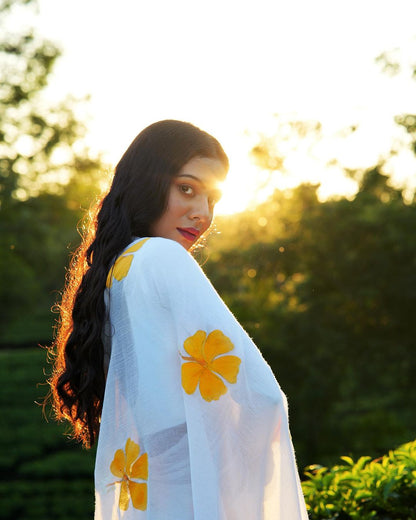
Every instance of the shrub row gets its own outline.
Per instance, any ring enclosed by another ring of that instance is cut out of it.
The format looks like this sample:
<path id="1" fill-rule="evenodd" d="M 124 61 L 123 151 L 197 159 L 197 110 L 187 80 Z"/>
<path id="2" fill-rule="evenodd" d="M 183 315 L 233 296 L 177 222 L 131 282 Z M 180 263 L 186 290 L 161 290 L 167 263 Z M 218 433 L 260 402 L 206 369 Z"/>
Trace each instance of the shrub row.
<path id="1" fill-rule="evenodd" d="M 343 464 L 328 468 L 315 465 L 308 468 L 305 473 L 307 479 L 302 484 L 311 520 L 368 520 L 372 519 L 395 520 L 416 520 L 416 440 L 402 446 L 381 458 L 373 460 L 369 457 L 361 457 L 355 462 L 349 457 L 341 457 Z"/>

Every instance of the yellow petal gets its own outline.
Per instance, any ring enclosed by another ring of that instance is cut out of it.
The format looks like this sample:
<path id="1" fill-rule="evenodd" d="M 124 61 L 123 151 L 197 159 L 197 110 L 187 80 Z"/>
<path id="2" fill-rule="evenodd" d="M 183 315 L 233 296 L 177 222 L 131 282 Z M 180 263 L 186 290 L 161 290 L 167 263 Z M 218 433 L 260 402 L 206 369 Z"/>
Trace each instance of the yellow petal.
<path id="1" fill-rule="evenodd" d="M 204 358 L 209 364 L 213 358 L 217 356 L 228 352 L 232 350 L 234 346 L 230 339 L 226 336 L 219 330 L 213 330 L 208 336 L 205 343 L 204 350 Z"/>
<path id="2" fill-rule="evenodd" d="M 123 279 L 127 275 L 131 265 L 133 259 L 133 255 L 128 255 L 128 253 L 132 253 L 138 251 L 144 244 L 148 239 L 148 237 L 140 242 L 132 246 L 125 251 L 116 261 L 114 267 L 110 269 L 106 281 L 106 287 L 110 288 L 112 286 L 113 278 L 115 278 L 119 281 Z"/>
<path id="3" fill-rule="evenodd" d="M 129 485 L 130 494 L 134 508 L 142 510 L 145 510 L 147 506 L 147 485 L 143 483 L 137 483 L 130 480 Z"/>
<path id="4" fill-rule="evenodd" d="M 200 382 L 199 387 L 201 395 L 206 401 L 218 400 L 221 396 L 227 392 L 227 388 L 221 379 L 207 369 L 205 369 L 202 374 L 200 378 Z"/>
<path id="5" fill-rule="evenodd" d="M 232 383 L 236 383 L 240 365 L 241 361 L 237 356 L 221 356 L 221 357 L 214 359 L 210 365 L 210 369 L 224 377 L 228 382 Z"/>
<path id="6" fill-rule="evenodd" d="M 137 458 L 139 456 L 140 450 L 139 445 L 133 441 L 129 438 L 128 438 L 126 442 L 125 450 L 126 456 L 126 469 L 128 474 L 130 472 L 130 468 L 132 464 Z"/>
<path id="7" fill-rule="evenodd" d="M 106 281 L 106 286 L 107 288 L 111 288 L 112 287 L 113 275 L 113 268 L 111 267 L 108 273 Z"/>
<path id="8" fill-rule="evenodd" d="M 186 393 L 191 394 L 195 392 L 197 386 L 204 368 L 199 364 L 195 362 L 187 362 L 182 364 L 182 371 L 181 369 L 182 377 L 182 385 Z"/>
<path id="9" fill-rule="evenodd" d="M 133 255 L 128 255 L 126 256 L 122 256 L 118 258 L 114 266 L 113 272 L 113 276 L 116 280 L 120 281 L 126 276 L 127 276 L 129 270 L 133 259 Z"/>
<path id="10" fill-rule="evenodd" d="M 123 255 L 125 255 L 129 253 L 132 253 L 137 251 L 143 246 L 146 241 L 147 243 L 148 238 L 145 239 L 133 245 L 123 252 Z"/>
<path id="11" fill-rule="evenodd" d="M 206 338 L 206 334 L 203 330 L 198 330 L 194 335 L 187 338 L 184 343 L 184 348 L 188 354 L 197 360 L 202 361 L 204 360 L 203 355 L 203 348 Z"/>
<path id="12" fill-rule="evenodd" d="M 124 452 L 120 449 L 118 449 L 115 454 L 112 462 L 110 466 L 110 469 L 113 474 L 118 477 L 123 477 L 125 472 L 125 457 Z"/>
<path id="13" fill-rule="evenodd" d="M 130 498 L 128 486 L 126 480 L 123 480 L 121 484 L 120 494 L 119 501 L 119 508 L 124 511 L 128 509 Z"/>
<path id="14" fill-rule="evenodd" d="M 131 468 L 131 472 L 129 476 L 132 478 L 135 478 L 145 480 L 148 478 L 148 457 L 146 453 L 145 453 L 135 462 L 133 464 Z"/>

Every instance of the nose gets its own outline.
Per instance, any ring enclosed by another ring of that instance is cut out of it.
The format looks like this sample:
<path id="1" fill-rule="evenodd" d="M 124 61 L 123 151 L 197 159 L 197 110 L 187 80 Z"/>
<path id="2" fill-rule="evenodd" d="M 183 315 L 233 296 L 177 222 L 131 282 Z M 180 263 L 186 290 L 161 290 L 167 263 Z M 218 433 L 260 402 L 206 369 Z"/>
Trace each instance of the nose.
<path id="1" fill-rule="evenodd" d="M 202 195 L 195 198 L 191 209 L 189 213 L 189 218 L 193 221 L 197 221 L 200 223 L 200 227 L 204 227 L 201 230 L 205 231 L 210 225 L 212 221 L 213 215 L 213 209 L 210 203 L 208 196 L 200 194 Z"/>

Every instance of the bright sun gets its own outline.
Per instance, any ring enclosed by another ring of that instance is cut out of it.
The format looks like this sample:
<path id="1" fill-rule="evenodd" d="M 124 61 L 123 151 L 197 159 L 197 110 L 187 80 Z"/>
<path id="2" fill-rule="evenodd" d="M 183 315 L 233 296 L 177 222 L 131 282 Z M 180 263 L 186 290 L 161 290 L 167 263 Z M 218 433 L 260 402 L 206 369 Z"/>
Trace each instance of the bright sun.
<path id="1" fill-rule="evenodd" d="M 261 172 L 251 164 L 248 159 L 244 164 L 242 161 L 239 165 L 233 164 L 230 169 L 227 178 L 221 186 L 222 196 L 216 207 L 216 213 L 223 215 L 237 213 L 245 210 L 257 200 L 257 179 L 261 176 Z"/>

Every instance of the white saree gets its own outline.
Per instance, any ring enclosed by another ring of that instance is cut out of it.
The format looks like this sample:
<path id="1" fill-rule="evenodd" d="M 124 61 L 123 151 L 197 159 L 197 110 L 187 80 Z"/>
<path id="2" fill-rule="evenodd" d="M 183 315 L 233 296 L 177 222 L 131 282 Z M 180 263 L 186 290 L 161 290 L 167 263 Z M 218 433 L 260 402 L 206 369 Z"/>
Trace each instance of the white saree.
<path id="1" fill-rule="evenodd" d="M 111 349 L 95 467 L 96 520 L 119 519 L 160 520 L 306 520 L 307 516 L 289 431 L 286 400 L 270 368 L 254 344 L 220 298 L 196 262 L 182 246 L 167 238 L 137 239 L 119 256 L 109 274 L 105 296 L 109 317 L 105 340 Z"/>

